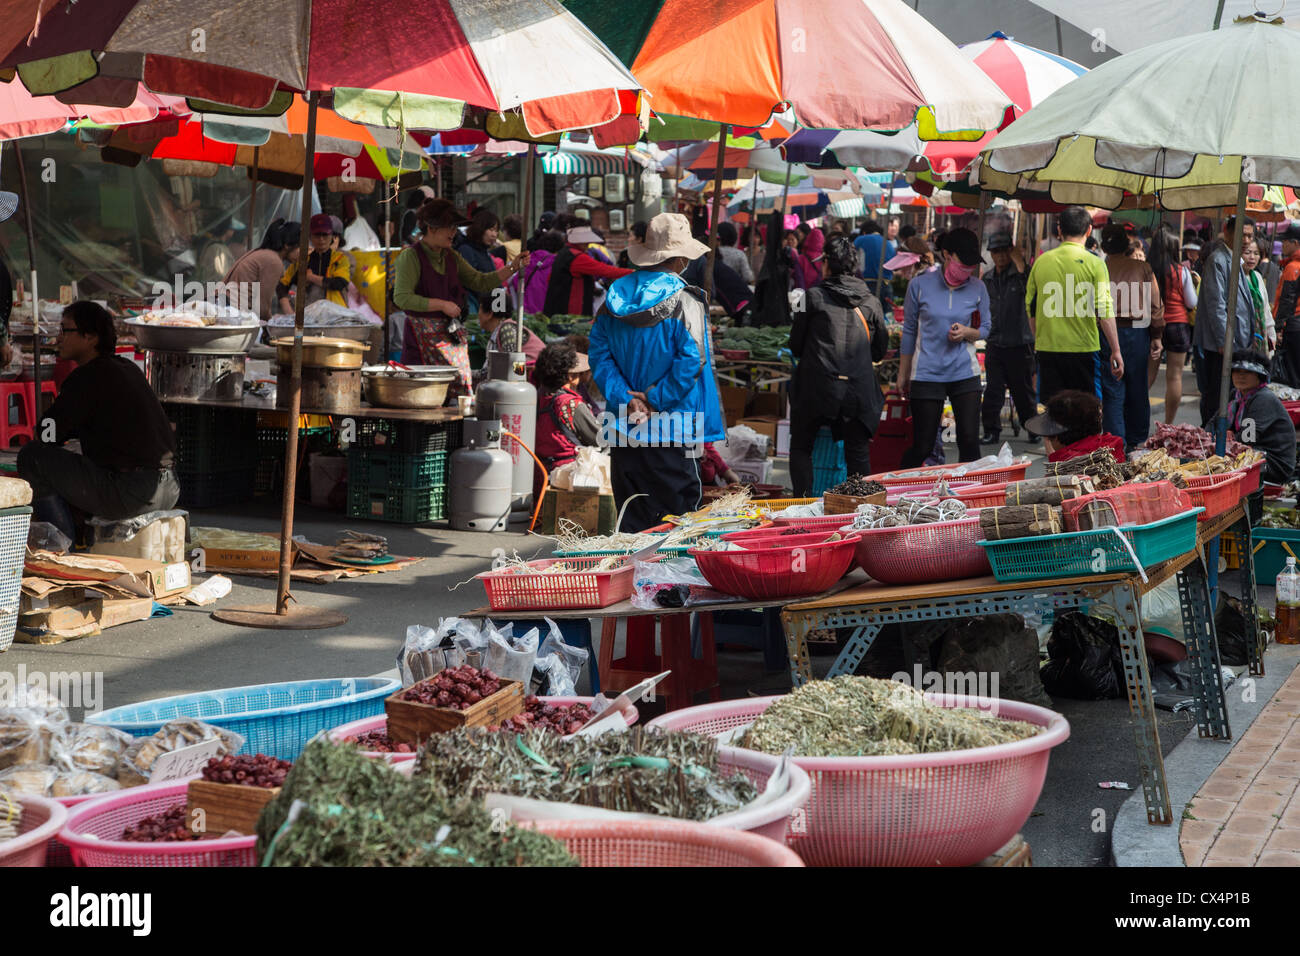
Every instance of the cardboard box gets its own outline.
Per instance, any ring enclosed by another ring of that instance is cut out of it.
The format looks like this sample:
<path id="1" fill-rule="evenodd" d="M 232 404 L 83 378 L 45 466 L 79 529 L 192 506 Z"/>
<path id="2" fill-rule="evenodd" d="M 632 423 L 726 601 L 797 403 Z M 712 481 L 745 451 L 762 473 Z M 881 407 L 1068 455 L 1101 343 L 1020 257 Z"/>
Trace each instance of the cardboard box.
<path id="1" fill-rule="evenodd" d="M 21 643 L 51 645 L 95 634 L 103 630 L 122 624 L 149 619 L 152 615 L 154 602 L 152 598 L 113 598 L 96 597 L 76 604 L 30 612 L 19 616 L 15 641 Z"/>
<path id="2" fill-rule="evenodd" d="M 765 390 L 755 392 L 749 406 L 748 415 L 755 418 L 766 418 L 770 417 L 778 419 L 787 417 L 787 399 L 785 393 L 776 391 Z"/>
<path id="3" fill-rule="evenodd" d="M 279 570 L 280 550 L 223 549 L 203 548 L 204 568 L 208 571 L 233 570 Z"/>
<path id="4" fill-rule="evenodd" d="M 558 520 L 565 517 L 579 526 L 590 535 L 613 533 L 617 514 L 613 495 L 587 491 L 566 491 L 552 488 L 547 490 L 543 500 L 539 523 L 539 531 L 543 534 L 556 534 Z"/>
<path id="5" fill-rule="evenodd" d="M 121 557 L 130 557 L 169 563 L 186 561 L 186 543 L 188 528 L 188 514 L 182 513 L 169 518 L 159 518 L 137 531 L 130 539 L 123 541 L 101 540 L 102 536 L 112 533 L 114 528 L 95 526 L 96 539 L 89 553 Z"/>
<path id="6" fill-rule="evenodd" d="M 720 389 L 720 398 L 724 414 L 726 426 L 731 427 L 744 417 L 749 394 L 748 388 L 738 386 L 722 385 Z"/>
<path id="7" fill-rule="evenodd" d="M 740 482 L 756 484 L 770 484 L 774 463 L 770 457 L 759 460 L 749 460 L 731 463 L 731 468 L 736 474 Z"/>
<path id="8" fill-rule="evenodd" d="M 191 588 L 190 566 L 183 562 L 169 564 L 136 558 L 85 554 L 56 555 L 50 552 L 29 552 L 26 561 L 26 574 L 30 577 L 39 577 L 65 584 L 79 583 L 97 585 L 108 585 L 133 596 L 159 599 L 178 594 Z"/>
<path id="9" fill-rule="evenodd" d="M 752 417 L 741 420 L 738 424 L 747 426 L 757 432 L 764 435 L 768 438 L 767 452 L 769 456 L 775 454 L 777 435 L 777 427 L 779 419 L 775 417 Z"/>

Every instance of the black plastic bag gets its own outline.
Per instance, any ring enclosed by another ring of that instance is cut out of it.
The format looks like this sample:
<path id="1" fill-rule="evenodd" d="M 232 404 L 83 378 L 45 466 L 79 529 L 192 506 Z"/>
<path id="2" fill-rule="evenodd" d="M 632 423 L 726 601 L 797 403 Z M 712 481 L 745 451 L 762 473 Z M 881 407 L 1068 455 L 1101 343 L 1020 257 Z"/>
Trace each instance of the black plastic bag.
<path id="1" fill-rule="evenodd" d="M 1041 671 L 1041 680 L 1049 695 L 1074 699 L 1093 700 L 1121 698 L 1126 694 L 1118 632 L 1113 625 L 1076 611 L 1057 615 L 1047 647 L 1049 660 Z"/>
<path id="2" fill-rule="evenodd" d="M 1238 666 L 1248 664 L 1248 649 L 1247 624 L 1240 600 L 1221 593 L 1221 599 L 1215 615 L 1215 625 L 1221 664 Z"/>
<path id="3" fill-rule="evenodd" d="M 956 621 L 944 635 L 939 648 L 936 670 L 945 674 L 988 675 L 996 673 L 998 680 L 997 697 L 1049 707 L 1053 706 L 1040 679 L 1038 636 L 1036 632 L 1026 627 L 1021 616 L 1013 614 L 991 614 Z"/>

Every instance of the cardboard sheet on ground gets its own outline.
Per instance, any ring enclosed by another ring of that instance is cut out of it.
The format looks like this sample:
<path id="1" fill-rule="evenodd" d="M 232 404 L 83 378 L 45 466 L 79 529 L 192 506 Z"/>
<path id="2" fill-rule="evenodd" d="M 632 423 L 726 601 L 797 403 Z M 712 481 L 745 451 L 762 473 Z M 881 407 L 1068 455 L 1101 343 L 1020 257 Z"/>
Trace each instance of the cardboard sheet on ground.
<path id="1" fill-rule="evenodd" d="M 205 569 L 209 571 L 250 576 L 273 577 L 279 574 L 279 537 L 270 534 L 235 532 L 213 528 L 191 528 L 193 543 L 204 548 Z M 392 556 L 393 560 L 387 564 L 359 565 L 334 559 L 333 555 L 338 549 L 338 545 L 318 545 L 296 540 L 293 544 L 290 576 L 292 580 L 316 583 L 332 583 L 341 579 L 401 570 L 424 559 L 415 557 Z"/>

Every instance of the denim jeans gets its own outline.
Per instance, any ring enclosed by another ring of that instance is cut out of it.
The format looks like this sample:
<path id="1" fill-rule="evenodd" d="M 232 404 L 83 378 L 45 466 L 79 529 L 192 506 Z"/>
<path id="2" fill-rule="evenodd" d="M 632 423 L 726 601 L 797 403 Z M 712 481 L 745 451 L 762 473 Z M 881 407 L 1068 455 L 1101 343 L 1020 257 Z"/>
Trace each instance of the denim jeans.
<path id="1" fill-rule="evenodd" d="M 1111 374 L 1111 350 L 1104 335 L 1101 340 L 1099 375 L 1102 389 L 1103 431 L 1124 438 L 1126 450 L 1146 441 L 1150 433 L 1150 408 L 1147 364 L 1150 348 L 1150 338 L 1148 329 L 1119 327 L 1117 333 L 1126 374 L 1118 381 Z"/>

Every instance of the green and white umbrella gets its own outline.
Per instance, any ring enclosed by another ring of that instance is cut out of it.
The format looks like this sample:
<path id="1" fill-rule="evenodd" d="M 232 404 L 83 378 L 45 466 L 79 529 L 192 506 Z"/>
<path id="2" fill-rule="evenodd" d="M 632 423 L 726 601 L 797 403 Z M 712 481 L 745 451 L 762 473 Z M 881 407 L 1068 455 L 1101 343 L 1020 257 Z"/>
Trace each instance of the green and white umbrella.
<path id="1" fill-rule="evenodd" d="M 1270 92 L 1290 89 L 1300 60 L 1300 33 L 1258 16 L 1223 25 L 1219 30 L 1171 39 L 1113 59 L 1064 86 L 999 134 L 982 154 L 971 178 L 985 188 L 1011 193 L 1019 188 L 1047 190 L 1055 202 L 1116 208 L 1127 194 L 1157 195 L 1162 206 L 1172 211 L 1230 205 L 1245 211 L 1248 184 L 1300 185 L 1300 140 L 1288 115 Z M 1225 335 L 1218 447 L 1222 451 L 1234 336 Z M 1226 313 L 1235 317 L 1242 230 L 1236 230 Z"/>

